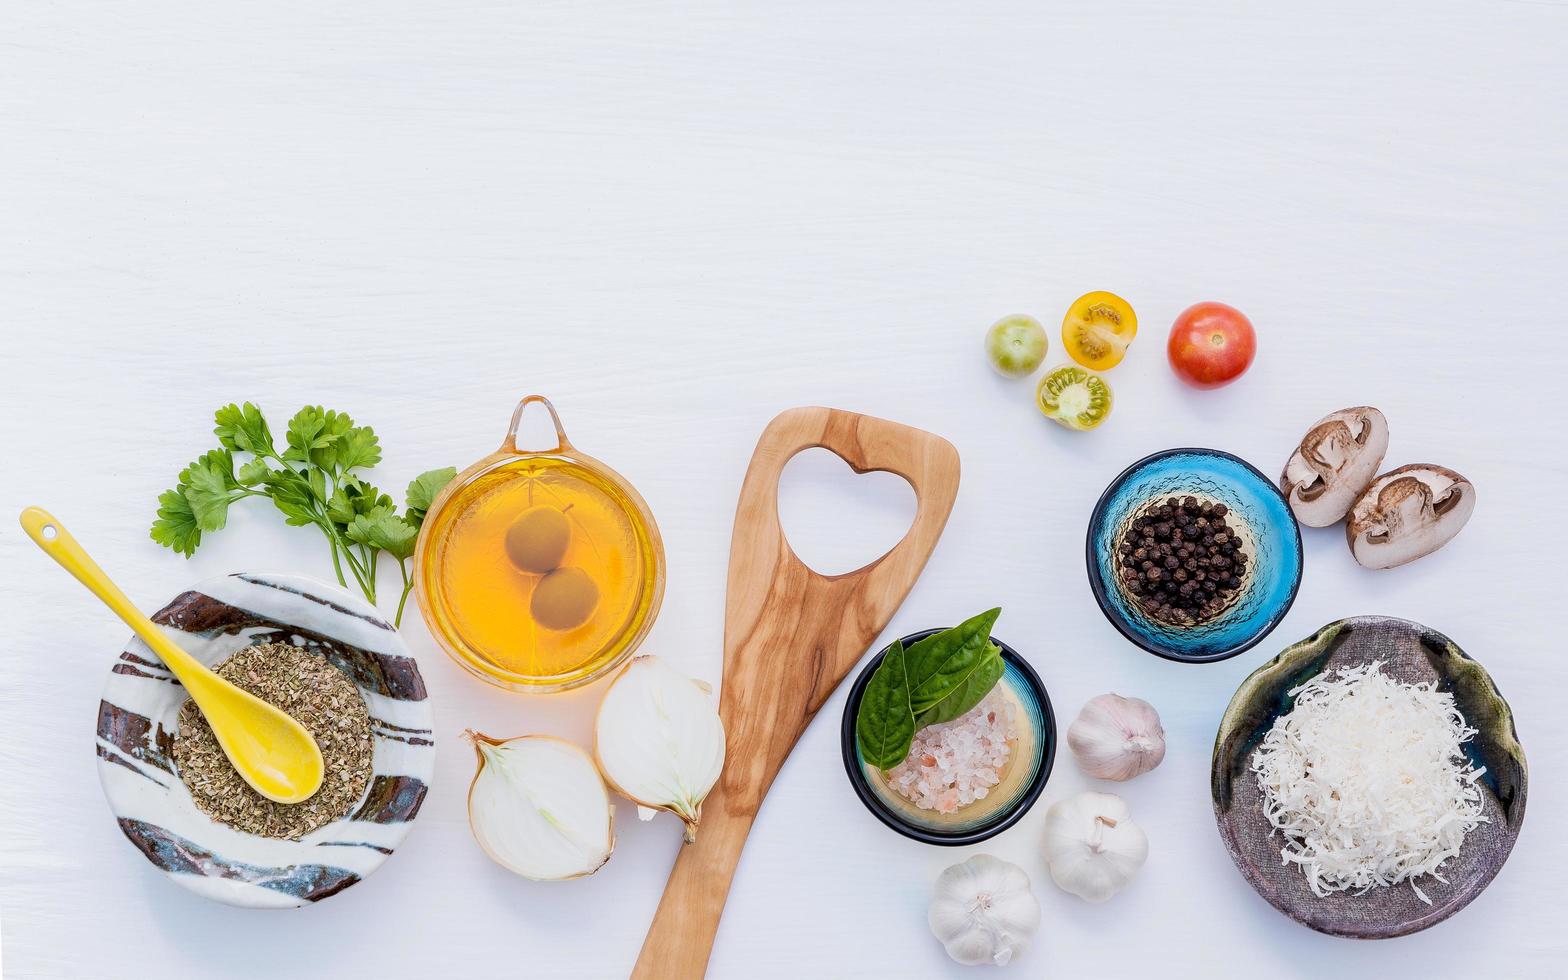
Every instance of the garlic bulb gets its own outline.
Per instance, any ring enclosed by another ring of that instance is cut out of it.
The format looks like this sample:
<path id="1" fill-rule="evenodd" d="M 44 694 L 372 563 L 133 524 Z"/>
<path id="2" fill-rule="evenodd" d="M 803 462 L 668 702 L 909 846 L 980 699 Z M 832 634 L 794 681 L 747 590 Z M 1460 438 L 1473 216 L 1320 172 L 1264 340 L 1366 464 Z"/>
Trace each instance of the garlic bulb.
<path id="1" fill-rule="evenodd" d="M 1068 730 L 1067 741 L 1079 765 L 1088 775 L 1105 780 L 1125 781 L 1159 766 L 1165 755 L 1164 732 L 1157 712 L 1148 702 L 1111 693 L 1098 696 L 1087 702 Z"/>
<path id="2" fill-rule="evenodd" d="M 1126 886 L 1148 856 L 1148 843 L 1145 834 L 1131 819 L 1127 804 L 1116 795 L 1086 792 L 1055 803 L 1046 814 L 1044 854 L 1054 881 L 1061 888 L 1091 902 L 1104 902 Z"/>
<path id="3" fill-rule="evenodd" d="M 659 809 L 673 812 L 686 823 L 685 841 L 695 841 L 703 801 L 719 777 L 725 757 L 724 726 L 714 706 L 710 688 L 678 672 L 656 657 L 646 656 L 633 659 L 605 692 L 596 721 L 596 759 L 606 779 L 616 791 L 639 805 L 639 819 L 650 820 Z"/>
<path id="4" fill-rule="evenodd" d="M 576 745 L 553 737 L 538 735 L 499 740 L 471 731 L 465 734 L 475 745 L 480 763 L 469 793 L 469 820 L 475 839 L 490 858 L 515 873 L 534 880 L 563 880 L 592 874 L 609 859 L 614 846 L 612 805 L 601 777 L 590 756 Z"/>
<path id="5" fill-rule="evenodd" d="M 928 915 L 929 926 L 953 960 L 966 965 L 992 964 L 1005 965 L 1028 944 L 1041 920 L 1041 907 L 1032 893 L 1028 876 L 1020 867 L 987 854 L 979 854 L 946 869 L 937 880 Z"/>

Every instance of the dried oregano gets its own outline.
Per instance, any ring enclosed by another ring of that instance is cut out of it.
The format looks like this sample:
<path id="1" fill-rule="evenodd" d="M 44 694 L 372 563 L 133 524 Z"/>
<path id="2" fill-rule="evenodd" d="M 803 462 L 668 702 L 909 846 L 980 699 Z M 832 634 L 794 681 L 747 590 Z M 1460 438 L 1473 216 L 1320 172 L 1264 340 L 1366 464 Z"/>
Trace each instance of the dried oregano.
<path id="1" fill-rule="evenodd" d="M 363 698 L 347 675 L 318 655 L 288 644 L 270 643 L 243 648 L 214 669 L 219 676 L 283 710 L 303 725 L 316 740 L 323 756 L 324 778 L 320 791 L 299 804 L 282 804 L 267 799 L 253 790 L 232 767 L 194 701 L 187 700 L 180 712 L 173 754 L 176 767 L 199 809 L 207 815 L 242 832 L 277 838 L 297 839 L 347 814 L 364 793 L 371 775 L 373 748 L 369 714 Z"/>

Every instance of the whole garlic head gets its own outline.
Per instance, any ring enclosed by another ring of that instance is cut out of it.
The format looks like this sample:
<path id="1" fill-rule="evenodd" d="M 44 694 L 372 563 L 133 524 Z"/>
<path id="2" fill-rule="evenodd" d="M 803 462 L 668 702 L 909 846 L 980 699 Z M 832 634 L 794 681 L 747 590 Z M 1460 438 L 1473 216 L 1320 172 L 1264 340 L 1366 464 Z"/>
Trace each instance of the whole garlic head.
<path id="1" fill-rule="evenodd" d="M 927 917 L 932 932 L 944 945 L 951 958 L 964 965 L 996 964 L 1005 965 L 1028 945 L 1042 918 L 1039 903 L 1033 895 L 1028 876 L 1020 867 L 987 854 L 979 854 L 944 870 L 937 881 Z"/>
<path id="2" fill-rule="evenodd" d="M 1160 764 L 1165 754 L 1165 738 L 1157 711 L 1147 701 L 1108 693 L 1094 698 L 1087 702 L 1067 732 L 1067 741 L 1079 765 L 1088 775 L 1105 780 L 1124 781 L 1151 770 Z"/>
<path id="3" fill-rule="evenodd" d="M 1129 809 L 1124 801 L 1112 794 L 1086 792 L 1055 803 L 1047 813 L 1043 850 L 1053 879 L 1059 887 L 1090 902 L 1105 902 L 1128 884 L 1147 858 L 1148 844 L 1145 834 L 1131 819 Z"/>

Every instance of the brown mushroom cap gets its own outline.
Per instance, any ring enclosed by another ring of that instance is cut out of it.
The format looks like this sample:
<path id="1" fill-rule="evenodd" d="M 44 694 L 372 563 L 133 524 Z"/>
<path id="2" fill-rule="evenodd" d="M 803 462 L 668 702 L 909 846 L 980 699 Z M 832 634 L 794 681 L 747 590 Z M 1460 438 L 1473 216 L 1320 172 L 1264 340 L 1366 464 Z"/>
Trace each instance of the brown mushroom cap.
<path id="1" fill-rule="evenodd" d="M 1386 452 L 1389 436 L 1386 419 L 1378 409 L 1366 405 L 1335 411 L 1314 424 L 1287 461 L 1280 479 L 1280 486 L 1295 517 L 1302 524 L 1314 527 L 1328 526 L 1342 519 L 1375 476 Z"/>
<path id="2" fill-rule="evenodd" d="M 1391 568 L 1416 560 L 1440 548 L 1460 532 L 1475 508 L 1475 490 L 1472 484 L 1457 472 L 1432 464 L 1410 464 L 1388 472 L 1374 480 L 1352 507 L 1347 526 L 1347 540 L 1355 560 L 1371 570 Z"/>

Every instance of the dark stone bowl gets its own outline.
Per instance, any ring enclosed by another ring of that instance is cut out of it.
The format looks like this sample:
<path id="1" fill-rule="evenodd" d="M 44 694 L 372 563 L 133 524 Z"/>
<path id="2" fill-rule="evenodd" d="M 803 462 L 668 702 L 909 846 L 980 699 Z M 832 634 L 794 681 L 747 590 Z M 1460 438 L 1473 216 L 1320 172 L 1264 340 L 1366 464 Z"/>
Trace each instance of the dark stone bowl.
<path id="1" fill-rule="evenodd" d="M 1437 925 L 1472 901 L 1497 875 L 1515 843 L 1524 816 L 1527 794 L 1527 767 L 1510 708 L 1483 667 L 1442 634 L 1410 621 L 1376 616 L 1345 619 L 1323 627 L 1312 637 L 1288 648 L 1247 678 L 1233 697 L 1219 727 L 1212 759 L 1211 782 L 1213 806 L 1221 837 L 1236 864 L 1253 888 L 1282 913 L 1319 932 L 1348 938 L 1377 939 L 1407 935 Z M 1282 842 L 1261 811 L 1261 792 L 1249 768 L 1251 756 L 1277 718 L 1294 708 L 1289 691 L 1326 670 L 1357 665 L 1375 659 L 1383 660 L 1386 675 L 1408 683 L 1437 680 L 1439 689 L 1453 694 L 1459 710 L 1478 733 L 1465 747 L 1473 763 L 1488 770 L 1478 783 L 1487 820 L 1466 836 L 1462 850 L 1441 869 L 1447 884 L 1427 875 L 1416 882 L 1432 903 L 1422 903 L 1407 882 L 1358 895 L 1348 890 L 1317 898 L 1297 866 L 1281 864 Z"/>

